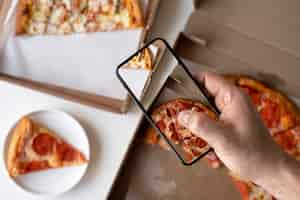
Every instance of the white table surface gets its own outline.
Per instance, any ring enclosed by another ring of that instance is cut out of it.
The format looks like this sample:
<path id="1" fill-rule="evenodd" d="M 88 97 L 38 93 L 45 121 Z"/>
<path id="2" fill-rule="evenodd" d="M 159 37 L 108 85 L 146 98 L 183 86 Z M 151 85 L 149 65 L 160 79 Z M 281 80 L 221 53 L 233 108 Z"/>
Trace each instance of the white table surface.
<path id="1" fill-rule="evenodd" d="M 1 149 L 3 146 L 3 142 L 8 130 L 18 118 L 26 113 L 36 110 L 43 109 L 59 109 L 67 112 L 71 114 L 81 122 L 87 132 L 91 146 L 91 162 L 86 174 L 82 180 L 75 188 L 61 196 L 49 198 L 43 198 L 30 195 L 14 186 L 12 182 L 4 174 L 4 167 L 2 159 L 0 161 L 0 181 L 1 185 L 0 189 L 1 199 L 21 200 L 42 199 L 59 199 L 63 200 L 90 199 L 106 199 L 112 185 L 106 183 L 110 183 L 116 178 L 121 164 L 135 135 L 136 130 L 142 115 L 134 105 L 126 115 L 115 114 L 85 106 L 31 90 L 27 89 L 0 81 L 1 101 L 0 109 L 2 114 L 0 121 L 0 139 Z M 152 37 L 159 36 L 165 38 L 172 44 L 176 39 L 178 32 L 182 30 L 187 18 L 192 10 L 192 0 L 161 0 L 161 6 L 154 27 Z M 107 139 L 104 142 L 103 138 Z"/>

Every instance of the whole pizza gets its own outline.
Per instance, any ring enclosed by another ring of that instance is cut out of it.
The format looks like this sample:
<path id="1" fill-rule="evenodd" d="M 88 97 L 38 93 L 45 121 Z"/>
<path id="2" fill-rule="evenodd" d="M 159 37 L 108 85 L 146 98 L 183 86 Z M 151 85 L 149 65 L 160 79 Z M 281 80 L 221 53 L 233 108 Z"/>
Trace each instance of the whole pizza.
<path id="1" fill-rule="evenodd" d="M 227 75 L 226 78 L 231 81 L 243 91 L 248 94 L 265 125 L 268 129 L 270 134 L 276 143 L 280 145 L 284 151 L 296 159 L 300 160 L 300 113 L 297 107 L 283 94 L 269 87 L 261 82 L 246 76 Z M 204 113 L 216 120 L 216 115 L 200 102 L 186 99 L 175 99 L 164 103 L 153 110 L 152 116 L 156 124 L 167 137 L 173 141 L 181 145 L 185 152 L 193 159 L 199 155 L 204 150 L 208 148 L 208 144 L 202 139 L 197 137 L 189 131 L 181 127 L 177 122 L 177 114 L 183 110 L 193 110 Z M 276 200 L 274 197 L 261 187 L 250 181 L 243 180 L 237 175 L 229 171 L 229 174 L 240 192 L 243 200 Z M 154 130 L 150 128 L 147 132 L 146 137 L 146 142 L 152 144 L 159 144 L 164 148 L 168 147 L 165 143 Z M 206 157 L 213 168 L 219 168 L 222 164 L 214 152 L 210 152 Z"/>

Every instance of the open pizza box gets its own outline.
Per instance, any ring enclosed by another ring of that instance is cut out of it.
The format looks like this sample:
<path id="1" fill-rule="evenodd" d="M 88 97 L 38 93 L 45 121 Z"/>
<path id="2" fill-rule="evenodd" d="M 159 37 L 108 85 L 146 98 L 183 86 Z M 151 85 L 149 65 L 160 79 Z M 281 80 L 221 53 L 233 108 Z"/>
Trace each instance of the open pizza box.
<path id="1" fill-rule="evenodd" d="M 193 73 L 199 73 L 199 71 L 208 70 L 226 74 L 238 74 L 247 75 L 259 80 L 289 96 L 294 102 L 300 106 L 300 84 L 299 80 L 300 68 L 300 38 L 299 13 L 300 1 L 292 1 L 268 0 L 262 1 L 256 0 L 249 2 L 235 0 L 221 1 L 205 1 L 194 1 L 195 9 L 189 18 L 184 30 L 179 34 L 174 48 L 178 56 L 180 56 Z M 127 192 L 127 199 L 221 199 L 240 200 L 241 196 L 231 180 L 225 167 L 218 169 L 212 169 L 203 159 L 191 166 L 183 166 L 172 151 L 164 151 L 156 145 L 152 146 L 143 142 L 149 126 L 146 122 L 139 134 L 136 144 L 132 149 L 131 154 L 115 188 L 116 192 Z M 277 9 L 280 9 L 280 16 Z"/>
<path id="2" fill-rule="evenodd" d="M 0 2 L 0 57 L 0 79 L 23 86 L 91 106 L 119 113 L 126 112 L 129 100 L 127 93 L 119 82 L 115 74 L 115 70 L 118 65 L 129 56 L 135 52 L 146 40 L 158 9 L 160 0 L 138 0 L 140 5 L 144 20 L 144 27 L 130 30 L 107 32 L 100 32 L 84 34 L 72 34 L 64 36 L 49 35 L 37 36 L 15 36 L 14 23 L 15 23 L 16 7 L 18 0 L 4 0 Z M 151 49 L 153 64 L 155 61 L 156 57 L 159 52 L 159 47 L 154 47 Z M 136 80 L 144 83 L 145 78 L 141 78 Z"/>

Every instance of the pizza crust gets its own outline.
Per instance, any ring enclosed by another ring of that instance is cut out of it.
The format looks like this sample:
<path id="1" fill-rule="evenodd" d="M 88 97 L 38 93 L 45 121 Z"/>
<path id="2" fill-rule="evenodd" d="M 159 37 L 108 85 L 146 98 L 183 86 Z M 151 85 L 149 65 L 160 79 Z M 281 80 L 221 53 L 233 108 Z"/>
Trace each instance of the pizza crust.
<path id="1" fill-rule="evenodd" d="M 141 8 L 139 3 L 138 0 L 124 0 L 127 7 L 129 11 L 130 13 L 131 11 L 131 28 L 143 27 L 144 25 L 144 21 Z"/>
<path id="2" fill-rule="evenodd" d="M 18 35 L 26 33 L 26 29 L 25 28 L 28 22 L 29 17 L 29 13 L 28 13 L 30 5 L 32 5 L 33 1 L 31 0 L 19 0 L 19 2 L 16 11 L 16 35 Z"/>
<path id="3" fill-rule="evenodd" d="M 17 167 L 17 155 L 21 152 L 21 148 L 22 150 L 24 144 L 22 142 L 24 137 L 31 132 L 32 132 L 33 128 L 33 127 L 28 118 L 22 118 L 15 128 L 12 134 L 8 148 L 7 157 L 7 165 L 8 171 L 10 176 L 14 177 L 18 175 L 19 175 L 19 171 Z"/>

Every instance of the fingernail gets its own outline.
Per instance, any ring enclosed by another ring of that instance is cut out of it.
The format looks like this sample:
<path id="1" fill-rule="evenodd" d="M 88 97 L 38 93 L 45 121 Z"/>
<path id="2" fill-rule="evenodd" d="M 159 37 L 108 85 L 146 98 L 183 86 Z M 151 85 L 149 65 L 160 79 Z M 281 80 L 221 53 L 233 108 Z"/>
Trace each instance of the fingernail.
<path id="1" fill-rule="evenodd" d="M 184 111 L 179 114 L 179 118 L 178 119 L 181 124 L 185 126 L 187 126 L 189 123 L 191 116 L 191 112 L 189 111 Z"/>

